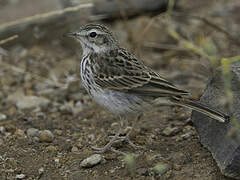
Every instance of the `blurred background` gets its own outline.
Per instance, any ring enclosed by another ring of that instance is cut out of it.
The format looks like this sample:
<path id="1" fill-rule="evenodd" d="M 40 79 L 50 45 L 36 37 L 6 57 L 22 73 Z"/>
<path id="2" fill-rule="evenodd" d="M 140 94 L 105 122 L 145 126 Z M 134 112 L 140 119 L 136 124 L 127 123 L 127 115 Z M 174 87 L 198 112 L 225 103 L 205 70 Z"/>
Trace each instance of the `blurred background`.
<path id="1" fill-rule="evenodd" d="M 195 130 L 190 120 L 190 110 L 161 103 L 151 112 L 146 113 L 135 128 L 132 137 L 133 142 L 145 147 L 145 151 L 140 153 L 127 146 L 117 145 L 120 150 L 137 154 L 132 161 L 112 153 L 105 154 L 99 165 L 92 168 L 82 168 L 79 162 L 92 154 L 91 145 L 102 145 L 106 144 L 108 136 L 112 134 L 117 117 L 100 108 L 86 93 L 82 87 L 79 77 L 79 71 L 82 49 L 74 40 L 64 38 L 62 34 L 76 30 L 87 23 L 99 23 L 107 25 L 119 40 L 121 45 L 143 60 L 145 64 L 151 67 L 181 88 L 189 90 L 195 99 L 199 99 L 205 88 L 208 80 L 219 66 L 222 57 L 231 57 L 239 55 L 240 41 L 240 2 L 236 0 L 204 0 L 200 1 L 184 0 L 131 0 L 127 1 L 113 0 L 40 0 L 0 0 L 0 179 L 131 179 L 157 179 L 161 176 L 166 179 L 219 179 L 228 180 L 221 173 L 209 152 L 201 146 Z"/>

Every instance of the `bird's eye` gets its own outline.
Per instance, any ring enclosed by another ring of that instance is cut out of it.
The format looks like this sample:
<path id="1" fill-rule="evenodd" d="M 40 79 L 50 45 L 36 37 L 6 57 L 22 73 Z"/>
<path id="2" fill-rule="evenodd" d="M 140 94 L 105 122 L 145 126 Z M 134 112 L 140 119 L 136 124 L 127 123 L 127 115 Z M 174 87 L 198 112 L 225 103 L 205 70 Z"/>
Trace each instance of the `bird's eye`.
<path id="1" fill-rule="evenodd" d="M 91 32 L 90 35 L 90 37 L 94 38 L 95 36 L 96 38 L 97 33 L 95 32 Z"/>

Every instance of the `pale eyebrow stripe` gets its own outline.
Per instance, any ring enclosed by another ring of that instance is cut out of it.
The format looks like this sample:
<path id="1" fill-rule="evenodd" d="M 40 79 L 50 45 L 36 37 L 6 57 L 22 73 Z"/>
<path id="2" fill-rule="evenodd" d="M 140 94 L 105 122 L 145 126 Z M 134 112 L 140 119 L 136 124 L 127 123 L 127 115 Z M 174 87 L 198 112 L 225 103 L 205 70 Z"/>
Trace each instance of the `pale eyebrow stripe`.
<path id="1" fill-rule="evenodd" d="M 96 32 L 98 34 L 105 34 L 107 33 L 103 31 L 99 31 L 98 29 L 93 29 L 89 31 L 89 33 L 94 32 Z"/>

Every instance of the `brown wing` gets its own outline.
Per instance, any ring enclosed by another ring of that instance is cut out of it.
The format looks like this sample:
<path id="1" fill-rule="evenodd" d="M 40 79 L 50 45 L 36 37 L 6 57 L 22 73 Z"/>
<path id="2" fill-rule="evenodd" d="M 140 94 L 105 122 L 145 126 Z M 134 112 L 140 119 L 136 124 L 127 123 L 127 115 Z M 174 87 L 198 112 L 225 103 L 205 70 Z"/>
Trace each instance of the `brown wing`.
<path id="1" fill-rule="evenodd" d="M 138 60 L 132 55 L 125 50 L 121 49 L 114 55 L 112 54 L 107 57 L 99 57 L 98 63 L 100 64 L 99 70 L 95 78 L 95 82 L 100 86 L 104 88 L 122 91 L 126 91 L 130 93 L 135 93 L 140 95 L 157 96 L 166 96 L 181 95 L 185 95 L 190 94 L 183 90 L 179 89 L 158 74 L 153 71 L 149 68 L 145 66 L 142 62 Z"/>

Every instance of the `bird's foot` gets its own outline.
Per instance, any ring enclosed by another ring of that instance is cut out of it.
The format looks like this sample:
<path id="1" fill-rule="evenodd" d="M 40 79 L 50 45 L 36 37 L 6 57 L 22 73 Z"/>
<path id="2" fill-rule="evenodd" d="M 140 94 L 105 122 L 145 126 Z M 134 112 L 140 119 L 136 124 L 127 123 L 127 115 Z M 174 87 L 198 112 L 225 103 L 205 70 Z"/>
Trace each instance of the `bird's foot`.
<path id="1" fill-rule="evenodd" d="M 97 152 L 95 153 L 105 153 L 106 151 L 110 151 L 114 152 L 118 154 L 126 155 L 127 154 L 116 149 L 111 146 L 116 143 L 123 142 L 125 141 L 126 142 L 132 147 L 135 149 L 142 149 L 143 147 L 135 145 L 132 141 L 131 141 L 129 136 L 132 130 L 132 127 L 128 127 L 125 130 L 125 134 L 127 135 L 123 136 L 120 136 L 120 133 L 118 133 L 114 136 L 110 136 L 110 138 L 112 138 L 108 144 L 101 148 L 96 147 L 92 147 L 93 150 Z"/>
<path id="2" fill-rule="evenodd" d="M 124 133 L 125 134 L 127 135 L 121 136 L 119 135 L 115 142 L 116 143 L 120 141 L 120 142 L 124 142 L 124 141 L 128 143 L 129 145 L 135 149 L 143 149 L 143 147 L 141 146 L 135 145 L 130 139 L 130 135 L 132 131 L 132 127 L 129 127 L 129 126 L 125 128 Z M 114 136 L 110 136 L 110 138 L 114 138 Z"/>
<path id="3" fill-rule="evenodd" d="M 105 146 L 101 148 L 95 147 L 90 147 L 97 153 L 105 153 L 107 151 L 111 151 L 116 153 L 119 154 L 125 155 L 126 153 L 120 151 L 115 149 L 115 148 L 112 147 L 113 144 L 119 142 L 119 138 L 121 138 L 119 135 L 121 134 L 119 133 L 114 136 L 112 138 Z"/>

